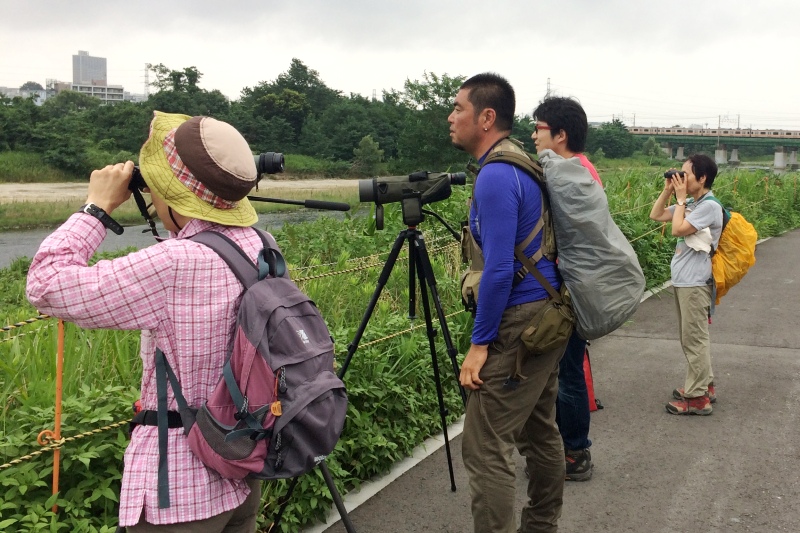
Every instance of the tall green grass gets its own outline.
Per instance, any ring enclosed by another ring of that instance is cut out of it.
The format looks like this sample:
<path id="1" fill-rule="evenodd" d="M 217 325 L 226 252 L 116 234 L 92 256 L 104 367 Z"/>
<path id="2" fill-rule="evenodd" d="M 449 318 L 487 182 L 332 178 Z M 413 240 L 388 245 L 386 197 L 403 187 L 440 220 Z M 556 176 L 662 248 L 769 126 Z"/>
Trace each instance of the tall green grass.
<path id="1" fill-rule="evenodd" d="M 0 151 L 0 182 L 28 183 L 39 182 L 52 182 L 79 181 L 81 177 L 50 166 L 44 163 L 40 154 L 15 151 Z"/>

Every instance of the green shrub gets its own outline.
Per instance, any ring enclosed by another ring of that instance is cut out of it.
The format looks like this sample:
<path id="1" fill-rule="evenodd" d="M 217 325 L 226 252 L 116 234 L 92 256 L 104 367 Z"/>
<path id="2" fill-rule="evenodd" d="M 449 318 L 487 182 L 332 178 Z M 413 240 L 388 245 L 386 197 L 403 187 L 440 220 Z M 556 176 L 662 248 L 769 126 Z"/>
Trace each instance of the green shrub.
<path id="1" fill-rule="evenodd" d="M 82 177 L 60 168 L 51 166 L 45 162 L 41 154 L 16 151 L 0 151 L 0 182 L 21 183 L 44 182 L 61 182 L 81 179 Z"/>

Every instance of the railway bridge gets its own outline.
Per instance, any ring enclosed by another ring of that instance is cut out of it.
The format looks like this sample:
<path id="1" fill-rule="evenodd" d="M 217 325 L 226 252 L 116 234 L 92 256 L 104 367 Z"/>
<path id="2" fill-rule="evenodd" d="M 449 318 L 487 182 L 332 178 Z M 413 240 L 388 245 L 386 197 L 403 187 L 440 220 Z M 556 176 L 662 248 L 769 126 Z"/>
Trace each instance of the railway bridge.
<path id="1" fill-rule="evenodd" d="M 797 153 L 800 146 L 800 131 L 786 130 L 765 130 L 733 128 L 638 127 L 628 127 L 629 132 L 634 135 L 653 137 L 661 144 L 662 148 L 669 156 L 679 160 L 685 159 L 684 148 L 686 144 L 708 143 L 712 141 L 716 144 L 715 159 L 717 164 L 740 165 L 739 152 L 740 146 L 774 146 L 774 166 L 776 170 L 799 169 Z"/>

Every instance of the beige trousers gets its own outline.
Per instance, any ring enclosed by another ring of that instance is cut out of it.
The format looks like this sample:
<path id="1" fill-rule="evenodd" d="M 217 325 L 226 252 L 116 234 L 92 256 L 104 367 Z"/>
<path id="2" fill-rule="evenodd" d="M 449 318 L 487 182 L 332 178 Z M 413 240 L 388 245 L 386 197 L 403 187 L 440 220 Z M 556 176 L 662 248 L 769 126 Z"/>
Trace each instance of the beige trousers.
<path id="1" fill-rule="evenodd" d="M 555 407 L 558 388 L 558 374 L 559 362 L 566 346 L 539 356 L 528 356 L 523 364 L 522 374 L 527 377 L 514 387 L 507 384 L 507 380 L 514 372 L 521 331 L 544 302 L 538 301 L 509 308 L 503 314 L 498 339 L 490 345 L 487 361 L 480 373 L 483 383 L 478 391 L 470 391 L 467 403 L 462 444 L 463 459 L 469 479 L 475 533 L 513 533 L 518 531 L 514 514 L 515 494 L 515 466 L 512 456 L 515 445 L 526 460 L 530 475 L 527 492 L 529 500 L 523 509 L 519 531 L 523 533 L 555 533 L 561 512 L 565 473 L 565 460 L 562 440 L 555 422 Z"/>
<path id="2" fill-rule="evenodd" d="M 674 287 L 676 306 L 678 317 L 678 329 L 680 342 L 687 361 L 687 369 L 684 386 L 684 397 L 700 397 L 708 392 L 708 383 L 712 383 L 714 378 L 711 363 L 711 358 L 708 316 L 711 299 L 711 286 L 699 286 L 697 287 Z"/>

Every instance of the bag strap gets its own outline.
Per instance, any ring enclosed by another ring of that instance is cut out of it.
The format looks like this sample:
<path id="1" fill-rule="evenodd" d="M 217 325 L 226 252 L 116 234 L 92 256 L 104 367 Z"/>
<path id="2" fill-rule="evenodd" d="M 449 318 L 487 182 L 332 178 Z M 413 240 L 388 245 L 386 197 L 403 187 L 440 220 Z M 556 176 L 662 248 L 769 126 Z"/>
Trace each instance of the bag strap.
<path id="1" fill-rule="evenodd" d="M 191 240 L 202 244 L 212 249 L 223 259 L 246 289 L 255 283 L 271 275 L 275 277 L 284 277 L 286 273 L 286 262 L 282 255 L 277 249 L 277 245 L 270 235 L 260 230 L 253 228 L 262 240 L 263 248 L 258 254 L 257 265 L 252 262 L 247 255 L 232 239 L 221 233 L 213 231 L 203 231 L 189 238 Z"/>
<path id="2" fill-rule="evenodd" d="M 203 231 L 189 238 L 191 240 L 207 246 L 213 250 L 223 259 L 245 288 L 265 278 L 271 273 L 278 277 L 284 276 L 286 271 L 285 260 L 278 250 L 274 239 L 266 233 L 254 228 L 264 245 L 258 256 L 258 265 L 254 264 L 245 253 L 233 240 L 219 232 Z M 179 381 L 161 349 L 157 347 L 155 357 L 155 365 L 157 392 L 157 418 L 159 455 L 158 468 L 158 496 L 159 508 L 170 508 L 170 502 L 168 472 L 168 432 L 169 424 L 167 398 L 167 382 L 171 385 L 184 428 L 184 434 L 188 434 L 196 419 L 196 410 L 189 407 L 183 395 Z M 259 440 L 268 436 L 263 428 L 249 411 L 247 399 L 242 393 L 235 379 L 228 356 L 223 367 L 223 375 L 234 402 L 238 410 L 237 416 L 250 427 L 242 432 L 258 435 L 254 439 Z"/>
<path id="3" fill-rule="evenodd" d="M 725 207 L 719 199 L 714 196 L 711 192 L 709 192 L 701 198 L 699 203 L 705 200 L 709 200 L 718 204 L 722 210 L 723 218 L 722 231 L 724 231 L 731 217 L 730 212 Z M 711 290 L 711 302 L 709 307 L 708 316 L 709 321 L 710 321 L 715 312 L 715 303 L 717 290 L 716 281 L 713 276 L 713 271 L 709 283 Z M 709 256 L 713 258 L 717 251 L 718 246 L 711 249 Z"/>
<path id="4" fill-rule="evenodd" d="M 158 466 L 158 496 L 159 508 L 170 508 L 170 503 L 168 473 L 168 432 L 169 424 L 167 398 L 167 380 L 172 387 L 174 396 L 180 412 L 185 434 L 188 433 L 195 420 L 195 412 L 189 408 L 183 395 L 179 382 L 161 349 L 157 347 L 155 357 L 155 367 L 157 391 L 157 418 L 159 455 Z"/>
<path id="5" fill-rule="evenodd" d="M 258 265 L 254 264 L 243 250 L 231 239 L 222 233 L 211 231 L 204 231 L 193 236 L 189 239 L 201 243 L 215 251 L 227 264 L 245 288 L 250 288 L 253 284 L 266 278 L 271 274 L 275 277 L 283 277 L 286 272 L 286 263 L 282 255 L 277 249 L 277 245 L 270 235 L 260 230 L 253 228 L 259 236 L 264 246 L 258 255 Z M 265 438 L 268 434 L 249 409 L 249 402 L 236 381 L 230 361 L 230 357 L 227 357 L 223 369 L 223 376 L 232 399 L 237 409 L 236 418 L 246 423 L 247 428 L 229 433 L 224 440 L 229 441 L 246 434 L 257 440 Z M 173 393 L 175 388 L 173 383 Z"/>
<path id="6" fill-rule="evenodd" d="M 524 149 L 521 143 L 507 136 L 493 147 L 478 170 L 493 162 L 504 162 L 521 169 L 533 179 L 539 186 L 541 203 L 539 219 L 530 233 L 518 247 L 522 248 L 524 258 L 524 250 L 545 227 L 545 213 L 549 208 L 546 185 L 543 176 L 543 170 L 539 163 L 530 156 Z M 522 281 L 530 270 L 523 260 L 523 266 L 515 273 L 514 286 Z M 537 250 L 530 258 L 536 264 L 544 255 L 543 251 L 544 235 L 542 236 L 543 241 Z M 476 174 L 475 182 L 479 179 Z"/>
<path id="7" fill-rule="evenodd" d="M 723 215 L 723 226 L 722 224 L 723 232 L 731 218 L 731 214 L 729 210 L 723 205 L 721 201 L 717 198 L 710 192 L 700 199 L 701 203 L 704 200 L 708 200 L 712 201 L 716 203 L 721 207 Z"/>
<path id="8" fill-rule="evenodd" d="M 534 263 L 524 253 L 524 248 L 521 248 L 521 244 L 515 247 L 515 255 L 523 264 L 528 270 L 537 280 L 540 284 L 557 303 L 562 303 L 561 296 L 541 273 L 536 267 Z"/>
<path id="9" fill-rule="evenodd" d="M 540 164 L 529 155 L 519 141 L 507 137 L 495 146 L 485 158 L 482 167 L 491 162 L 500 161 L 505 162 L 519 167 L 528 173 L 544 188 L 543 170 Z"/>

